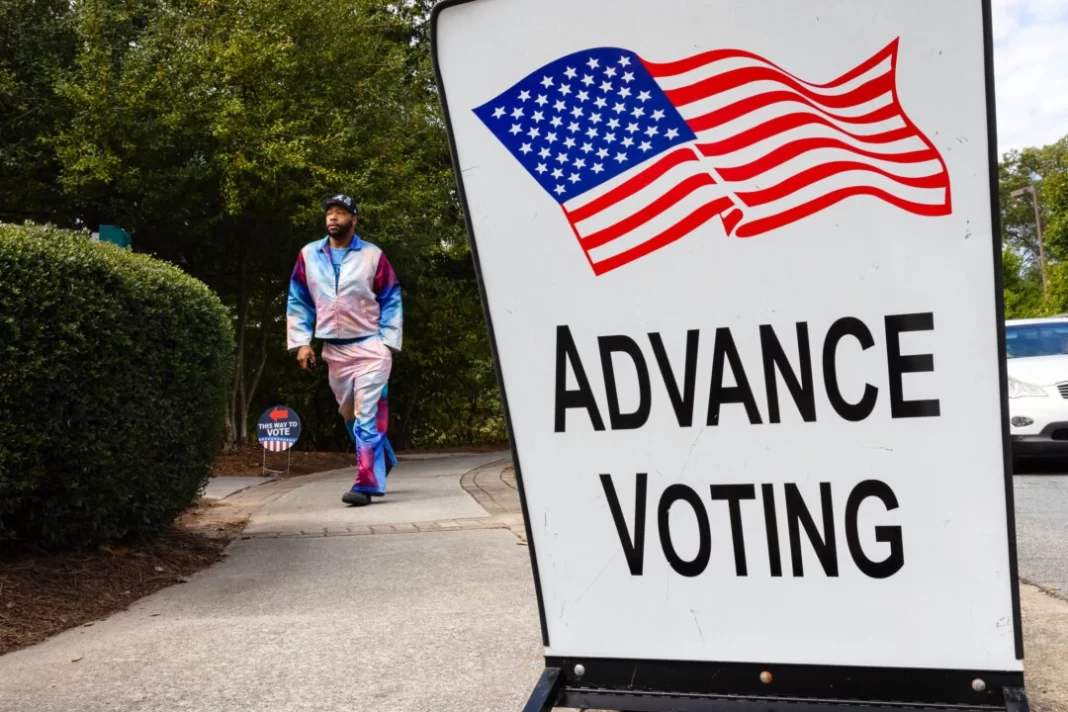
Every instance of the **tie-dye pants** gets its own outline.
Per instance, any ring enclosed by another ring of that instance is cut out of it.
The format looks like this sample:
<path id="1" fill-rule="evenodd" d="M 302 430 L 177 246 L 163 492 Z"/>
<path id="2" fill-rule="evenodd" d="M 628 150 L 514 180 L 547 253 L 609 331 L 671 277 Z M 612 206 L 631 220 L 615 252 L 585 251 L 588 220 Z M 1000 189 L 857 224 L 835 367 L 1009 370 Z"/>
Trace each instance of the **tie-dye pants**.
<path id="1" fill-rule="evenodd" d="M 392 366 L 392 353 L 377 336 L 360 342 L 342 345 L 327 343 L 323 347 L 322 356 L 329 369 L 329 382 L 347 429 L 356 446 L 357 475 L 352 490 L 379 497 L 385 494 L 387 470 L 397 462 L 386 437 L 388 422 L 388 383 Z"/>

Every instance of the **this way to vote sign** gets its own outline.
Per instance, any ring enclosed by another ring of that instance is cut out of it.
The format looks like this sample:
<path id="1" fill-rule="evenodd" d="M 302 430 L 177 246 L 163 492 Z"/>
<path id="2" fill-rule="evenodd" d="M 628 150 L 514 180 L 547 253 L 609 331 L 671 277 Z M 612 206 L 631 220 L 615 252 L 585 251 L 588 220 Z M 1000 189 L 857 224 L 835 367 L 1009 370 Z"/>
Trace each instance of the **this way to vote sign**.
<path id="1" fill-rule="evenodd" d="M 976 0 L 805 1 L 474 0 L 445 3 L 434 18 L 436 61 L 525 499 L 547 656 L 1007 671 L 1022 670 L 1011 512 L 994 173 L 988 6 Z"/>
<path id="2" fill-rule="evenodd" d="M 257 425 L 257 439 L 266 450 L 274 452 L 282 452 L 290 449 L 299 439 L 301 432 L 301 421 L 296 411 L 284 406 L 275 406 L 268 409 L 261 415 Z"/>

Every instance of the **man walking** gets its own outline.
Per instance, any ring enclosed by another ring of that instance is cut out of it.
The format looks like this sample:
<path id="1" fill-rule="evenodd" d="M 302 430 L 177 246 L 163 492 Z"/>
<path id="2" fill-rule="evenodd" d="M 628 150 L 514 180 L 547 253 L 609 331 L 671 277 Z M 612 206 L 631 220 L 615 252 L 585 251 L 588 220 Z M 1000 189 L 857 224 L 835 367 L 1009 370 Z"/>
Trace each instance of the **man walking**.
<path id="1" fill-rule="evenodd" d="M 382 249 L 361 239 L 355 232 L 358 211 L 354 199 L 344 194 L 322 200 L 328 236 L 305 246 L 298 255 L 290 282 L 287 309 L 287 346 L 306 371 L 316 360 L 311 344 L 313 337 L 323 340 L 322 358 L 328 364 L 329 380 L 347 429 L 356 446 L 357 476 L 351 490 L 343 495 L 342 502 L 359 507 L 369 504 L 372 497 L 385 495 L 387 470 L 394 464 L 392 451 L 385 437 L 388 412 L 386 393 L 392 365 L 392 354 L 402 348 L 402 306 L 399 282 Z"/>

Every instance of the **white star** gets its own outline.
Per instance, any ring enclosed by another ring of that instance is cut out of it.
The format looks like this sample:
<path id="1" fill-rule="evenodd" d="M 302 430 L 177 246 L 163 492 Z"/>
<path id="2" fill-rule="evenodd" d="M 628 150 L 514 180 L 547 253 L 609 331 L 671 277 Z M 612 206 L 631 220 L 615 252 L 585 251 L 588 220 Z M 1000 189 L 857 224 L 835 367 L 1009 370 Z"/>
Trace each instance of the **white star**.
<path id="1" fill-rule="evenodd" d="M 622 78 L 624 82 L 632 82 L 634 79 L 634 73 L 632 72 L 626 72 L 623 76 Z"/>
<path id="2" fill-rule="evenodd" d="M 510 131 L 513 135 L 517 135 L 522 132 L 522 128 L 521 128 L 520 124 L 515 124 L 511 127 Z"/>
<path id="3" fill-rule="evenodd" d="M 587 136 L 591 138 L 595 138 L 598 134 L 599 133 L 597 129 L 592 127 L 586 132 Z"/>
<path id="4" fill-rule="evenodd" d="M 605 158 L 609 155 L 609 151 L 604 148 L 600 148 L 597 152 L 598 157 L 603 158 L 601 159 Z"/>
<path id="5" fill-rule="evenodd" d="M 623 113 L 626 109 L 625 103 L 616 103 L 613 109 L 616 113 Z"/>
<path id="6" fill-rule="evenodd" d="M 592 57 L 587 63 L 591 70 L 599 67 L 600 65 L 598 60 Z"/>
<path id="7" fill-rule="evenodd" d="M 639 126 L 637 122 L 631 123 L 627 126 L 627 131 L 632 134 L 639 130 Z"/>
<path id="8" fill-rule="evenodd" d="M 585 153 L 589 153 L 593 150 L 593 146 L 592 143 L 587 142 L 582 145 L 581 150 Z"/>
<path id="9" fill-rule="evenodd" d="M 644 91 L 639 93 L 638 99 L 643 102 L 647 101 L 652 97 L 649 91 Z"/>
<path id="10" fill-rule="evenodd" d="M 577 173 L 572 173 L 569 178 L 569 182 L 575 183 L 579 182 L 580 178 L 579 174 Z"/>
<path id="11" fill-rule="evenodd" d="M 581 91 L 576 95 L 580 102 L 584 102 L 588 100 L 590 95 L 585 91 Z"/>
<path id="12" fill-rule="evenodd" d="M 554 105 L 554 109 L 559 112 L 563 112 L 566 108 L 566 104 L 563 100 L 558 100 Z"/>
<path id="13" fill-rule="evenodd" d="M 620 124 L 619 120 L 615 118 L 611 118 L 607 124 L 609 128 L 614 129 L 619 128 Z"/>
<path id="14" fill-rule="evenodd" d="M 608 143 L 612 143 L 616 141 L 616 137 L 614 133 L 608 133 L 602 138 Z"/>
<path id="15" fill-rule="evenodd" d="M 590 75 L 584 75 L 583 79 L 581 80 L 584 85 L 589 86 L 595 83 L 595 79 Z"/>
<path id="16" fill-rule="evenodd" d="M 540 131 L 537 127 L 533 127 L 527 134 L 532 139 L 537 137 L 540 135 Z"/>
<path id="17" fill-rule="evenodd" d="M 625 152 L 621 152 L 616 155 L 615 160 L 620 163 L 625 162 L 627 159 L 627 155 Z"/>
<path id="18" fill-rule="evenodd" d="M 580 169 L 585 167 L 585 159 L 580 158 L 573 161 L 573 166 Z"/>
<path id="19" fill-rule="evenodd" d="M 543 112 L 539 111 L 535 111 L 531 119 L 536 123 L 540 122 L 540 121 L 544 120 L 544 116 Z"/>
<path id="20" fill-rule="evenodd" d="M 629 97 L 632 93 L 630 88 L 626 86 L 622 86 L 619 91 L 620 96 L 625 97 Z"/>
<path id="21" fill-rule="evenodd" d="M 557 89 L 564 95 L 569 95 L 572 91 L 570 85 L 564 84 L 566 85 L 562 85 Z"/>
<path id="22" fill-rule="evenodd" d="M 560 118 L 559 116 L 554 116 L 552 120 L 549 122 L 551 123 L 553 127 L 557 127 L 557 128 L 561 126 L 563 122 Z"/>
<path id="23" fill-rule="evenodd" d="M 664 117 L 666 113 L 662 110 L 658 110 L 654 111 L 651 117 L 654 121 L 658 121 Z"/>
<path id="24" fill-rule="evenodd" d="M 595 105 L 599 108 L 605 108 L 607 105 L 607 101 L 603 97 L 599 97 L 594 101 Z"/>
<path id="25" fill-rule="evenodd" d="M 594 124 L 599 124 L 602 120 L 601 114 L 597 113 L 593 113 L 589 118 L 590 122 Z"/>
<path id="26" fill-rule="evenodd" d="M 539 151 L 539 156 L 542 158 L 546 158 L 550 157 L 551 153 L 549 149 L 544 147 Z"/>
<path id="27" fill-rule="evenodd" d="M 612 83 L 606 81 L 602 83 L 600 87 L 602 92 L 608 93 L 612 91 L 613 87 Z"/>
<path id="28" fill-rule="evenodd" d="M 646 152 L 650 150 L 651 150 L 651 143 L 647 141 L 643 141 L 639 146 L 642 151 Z"/>
<path id="29" fill-rule="evenodd" d="M 564 145 L 568 148 L 573 148 L 576 144 L 576 143 L 573 138 L 569 137 L 564 141 Z"/>
<path id="30" fill-rule="evenodd" d="M 628 66 L 632 63 L 631 62 L 630 58 L 626 56 L 622 56 L 619 61 L 619 63 L 623 66 Z"/>
<path id="31" fill-rule="evenodd" d="M 604 171 L 603 165 L 599 163 L 597 163 L 593 165 L 591 169 L 595 174 L 599 174 L 599 173 Z"/>
<path id="32" fill-rule="evenodd" d="M 636 107 L 631 113 L 636 119 L 644 115 L 644 109 L 641 107 Z"/>
<path id="33" fill-rule="evenodd" d="M 623 146 L 629 148 L 633 146 L 634 142 L 634 140 L 630 137 L 625 137 L 622 143 Z"/>
<path id="34" fill-rule="evenodd" d="M 563 171 L 559 168 L 557 168 L 553 170 L 551 174 L 553 178 L 560 179 L 563 175 Z"/>
<path id="35" fill-rule="evenodd" d="M 493 116 L 495 118 L 500 118 L 505 115 L 506 111 L 503 107 L 499 107 L 494 111 Z"/>
<path id="36" fill-rule="evenodd" d="M 548 76 L 544 76 L 541 85 L 546 88 L 553 86 L 554 83 L 552 78 Z"/>
<path id="37" fill-rule="evenodd" d="M 557 136 L 555 132 L 550 132 L 546 137 L 546 140 L 550 145 L 558 140 Z"/>
<path id="38" fill-rule="evenodd" d="M 575 106 L 570 113 L 573 117 L 577 118 L 583 116 L 584 112 L 582 108 L 578 106 Z"/>
<path id="39" fill-rule="evenodd" d="M 539 106 L 543 106 L 548 102 L 547 95 L 538 95 L 536 102 Z"/>
<path id="40" fill-rule="evenodd" d="M 568 160 L 568 154 L 565 152 L 560 152 L 556 158 L 557 162 L 562 164 L 566 164 Z"/>
<path id="41" fill-rule="evenodd" d="M 577 71 L 573 68 L 569 67 L 564 72 L 565 76 L 569 79 L 574 79 L 577 75 Z"/>
<path id="42" fill-rule="evenodd" d="M 525 90 L 520 93 L 519 98 L 520 101 L 524 101 L 524 102 L 530 99 L 530 92 L 526 90 Z"/>
<path id="43" fill-rule="evenodd" d="M 533 149 L 529 143 L 523 143 L 520 150 L 525 155 L 531 153 Z"/>
<path id="44" fill-rule="evenodd" d="M 617 71 L 615 67 L 613 67 L 609 66 L 605 71 L 606 76 L 611 77 L 615 77 L 617 73 Z"/>
<path id="45" fill-rule="evenodd" d="M 654 137 L 659 133 L 659 129 L 655 126 L 650 126 L 644 133 L 650 137 Z"/>
<path id="46" fill-rule="evenodd" d="M 565 191 L 564 187 L 560 185 L 557 185 L 554 190 L 555 193 L 559 195 L 563 194 Z"/>
<path id="47" fill-rule="evenodd" d="M 540 174 L 544 174 L 548 170 L 546 165 L 543 163 L 539 163 L 536 169 L 536 171 Z"/>
<path id="48" fill-rule="evenodd" d="M 517 107 L 517 108 L 513 110 L 512 115 L 511 113 L 512 118 L 520 118 L 524 115 L 524 111 L 521 107 Z"/>
<path id="49" fill-rule="evenodd" d="M 679 133 L 678 129 L 672 128 L 667 131 L 666 136 L 669 139 L 674 139 L 678 137 Z"/>
<path id="50" fill-rule="evenodd" d="M 569 124 L 568 130 L 573 133 L 577 132 L 580 130 L 580 126 L 578 122 L 573 122 Z"/>

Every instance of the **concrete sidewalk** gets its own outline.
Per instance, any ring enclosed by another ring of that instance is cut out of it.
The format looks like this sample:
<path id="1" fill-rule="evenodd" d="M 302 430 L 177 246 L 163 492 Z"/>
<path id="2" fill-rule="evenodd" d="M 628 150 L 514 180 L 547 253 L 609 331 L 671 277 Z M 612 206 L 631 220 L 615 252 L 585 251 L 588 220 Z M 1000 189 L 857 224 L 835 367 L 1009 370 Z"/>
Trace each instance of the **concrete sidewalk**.
<path id="1" fill-rule="evenodd" d="M 130 609 L 92 627 L 68 631 L 40 645 L 0 658 L 0 709 L 22 712 L 129 711 L 394 712 L 427 710 L 513 712 L 521 709 L 542 668 L 542 649 L 528 551 L 515 532 L 517 515 L 508 511 L 506 453 L 404 461 L 391 474 L 388 498 L 365 508 L 348 508 L 339 501 L 354 475 L 348 470 L 262 485 L 227 498 L 255 508 L 244 540 L 234 541 L 225 560 L 182 584 L 136 602 Z M 471 491 L 490 504 L 490 511 L 478 504 Z M 485 493 L 496 489 L 504 505 Z"/>

